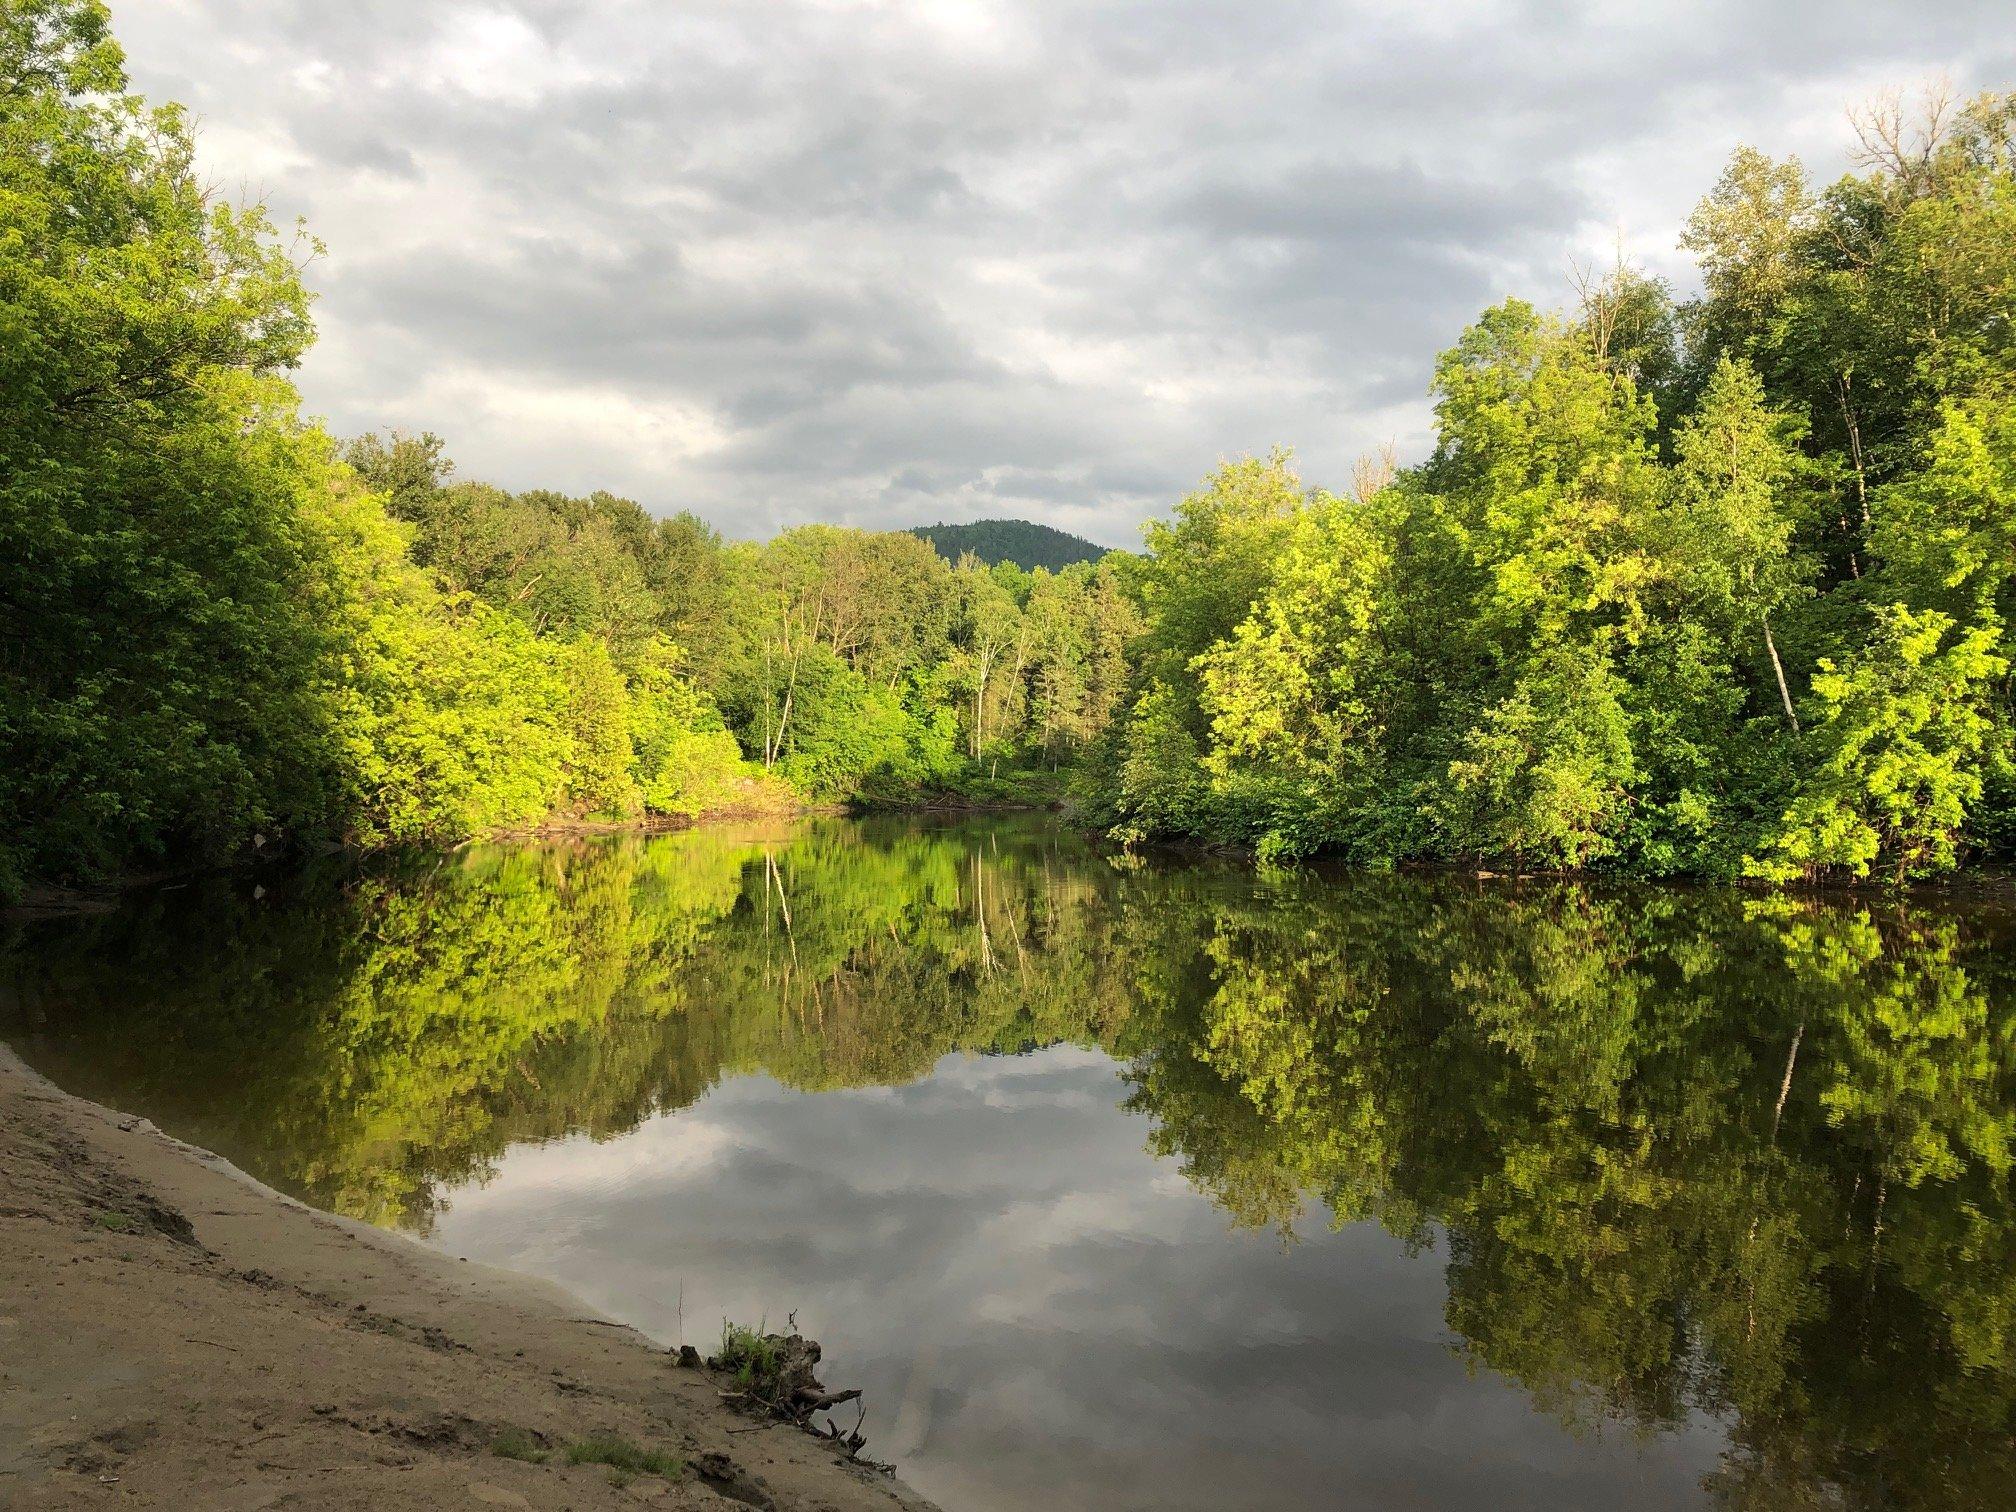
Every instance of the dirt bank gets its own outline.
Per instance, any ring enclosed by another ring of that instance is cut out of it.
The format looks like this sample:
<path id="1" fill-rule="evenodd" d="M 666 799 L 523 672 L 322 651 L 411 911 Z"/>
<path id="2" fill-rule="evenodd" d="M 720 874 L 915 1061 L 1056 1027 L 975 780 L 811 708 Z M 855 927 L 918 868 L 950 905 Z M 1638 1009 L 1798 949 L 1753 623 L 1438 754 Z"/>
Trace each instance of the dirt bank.
<path id="1" fill-rule="evenodd" d="M 741 1505 L 842 1512 L 929 1508 L 897 1481 L 855 1465 L 789 1426 L 759 1427 L 723 1405 L 707 1372 L 681 1368 L 636 1332 L 595 1320 L 562 1291 L 308 1209 L 249 1180 L 222 1160 L 52 1087 L 0 1046 L 0 1508 L 319 1508 L 726 1508 Z M 631 1446 L 677 1457 L 672 1476 L 567 1462 L 569 1448 L 598 1440 L 619 1458 Z M 545 1462 L 499 1457 L 499 1437 Z"/>

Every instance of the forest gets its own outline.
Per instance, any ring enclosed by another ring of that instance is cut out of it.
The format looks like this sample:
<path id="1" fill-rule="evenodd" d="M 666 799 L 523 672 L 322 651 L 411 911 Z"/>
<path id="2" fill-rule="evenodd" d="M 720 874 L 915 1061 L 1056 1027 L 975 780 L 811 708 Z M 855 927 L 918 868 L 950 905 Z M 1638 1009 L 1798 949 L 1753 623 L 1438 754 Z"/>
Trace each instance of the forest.
<path id="1" fill-rule="evenodd" d="M 938 524 L 916 527 L 910 532 L 930 542 L 946 559 L 956 562 L 969 553 L 990 566 L 1009 561 L 1029 569 L 1043 567 L 1055 572 L 1080 562 L 1095 562 L 1108 553 L 1087 539 L 1046 525 L 1014 519 L 984 519 L 965 524 Z"/>
<path id="2" fill-rule="evenodd" d="M 2016 717 L 2006 633 L 2016 598 L 2016 96 L 1881 101 L 1858 116 L 1855 170 L 1823 185 L 1794 162 L 1739 148 L 1686 226 L 1701 288 L 1687 297 L 1627 265 L 1582 276 L 1563 310 L 1510 299 L 1484 312 L 1433 365 L 1436 444 L 1418 464 L 1369 459 L 1338 493 L 1306 485 L 1285 451 L 1228 461 L 1146 532 L 1142 550 L 1052 569 L 945 559 L 922 537 L 811 524 L 754 544 L 605 493 L 514 492 L 458 477 L 441 438 L 402 431 L 338 439 L 305 417 L 289 375 L 311 347 L 310 237 L 208 187 L 185 112 L 134 96 L 100 0 L 18 0 L 0 9 L 0 893 L 287 849 L 440 845 L 560 823 L 787 809 L 810 803 L 1055 802 L 1123 845 L 1178 840 L 1249 848 L 1270 864 L 1323 852 L 1375 869 L 1416 861 L 1662 876 L 1907 879 L 2008 857 L 2016 843 Z"/>

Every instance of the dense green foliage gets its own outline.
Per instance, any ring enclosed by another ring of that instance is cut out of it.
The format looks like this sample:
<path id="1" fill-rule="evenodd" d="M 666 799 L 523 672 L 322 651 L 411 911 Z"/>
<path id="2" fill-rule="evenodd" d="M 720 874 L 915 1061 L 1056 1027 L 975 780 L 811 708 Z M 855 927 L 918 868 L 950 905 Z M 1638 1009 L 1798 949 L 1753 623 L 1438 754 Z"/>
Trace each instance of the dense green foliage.
<path id="1" fill-rule="evenodd" d="M 963 524 L 938 524 L 916 527 L 910 532 L 928 541 L 946 560 L 955 562 L 970 554 L 986 565 L 1012 564 L 1030 570 L 1040 567 L 1057 572 L 1078 563 L 1097 562 L 1106 550 L 1079 536 L 1040 523 L 1010 519 L 986 519 Z"/>
<path id="2" fill-rule="evenodd" d="M 1227 464 L 1147 534 L 1145 555 L 1107 554 L 1052 529 L 1008 520 L 889 534 L 807 525 L 765 543 L 726 543 L 691 514 L 657 518 L 632 501 L 458 481 L 436 436 L 369 435 L 340 446 L 303 421 L 285 373 L 312 339 L 296 248 L 202 187 L 183 116 L 130 96 L 100 0 L 0 0 L 0 893 L 29 876 L 86 877 L 294 842 L 441 843 L 553 822 L 856 802 L 1077 800 L 1121 841 L 1186 837 L 1251 846 L 1271 860 L 1327 851 L 1379 867 L 1417 858 L 1658 875 L 1917 876 L 2016 849 L 2016 739 L 2008 629 L 2016 597 L 2016 98 L 1986 98 L 1910 129 L 1894 111 L 1864 121 L 1864 170 L 1817 191 L 1797 166 L 1741 150 L 1688 225 L 1705 289 L 1686 303 L 1628 268 L 1589 283 L 1571 316 L 1510 300 L 1484 314 L 1436 364 L 1434 453 L 1406 471 L 1366 467 L 1347 496 L 1306 489 L 1284 453 Z"/>
<path id="3" fill-rule="evenodd" d="M 283 395 L 268 375 L 293 363 L 308 339 L 305 296 L 259 213 L 212 203 L 194 177 L 181 115 L 121 95 L 121 61 L 100 5 L 16 0 L 0 8 L 0 636 L 0 769 L 7 843 L 99 860 L 256 828 L 276 809 L 314 812 L 327 801 L 308 675 L 318 648 L 308 601 L 313 553 L 295 514 L 289 489 L 304 459 L 278 415 Z"/>
<path id="4" fill-rule="evenodd" d="M 1500 883 L 1104 858 L 1051 823 L 808 820 L 468 851 L 440 866 L 399 863 L 294 879 L 259 899 L 218 879 L 103 916 L 37 924 L 0 973 L 0 1026 L 34 1063 L 80 1093 L 147 1115 L 315 1202 L 379 1222 L 418 1224 L 511 1144 L 581 1130 L 608 1137 L 746 1071 L 809 1089 L 899 1084 L 927 1075 L 947 1052 L 1007 1053 L 1061 1041 L 1099 1047 L 1120 1060 L 1145 1135 L 1238 1223 L 1290 1232 L 1314 1222 L 1376 1220 L 1446 1265 L 1447 1323 L 1463 1351 L 1572 1423 L 1658 1434 L 1714 1418 L 1730 1433 L 1711 1491 L 1727 1507 L 2002 1507 L 2016 1475 L 2016 1195 L 2016 963 L 2007 911 L 1764 896 L 1721 889 L 1603 891 L 1575 881 Z"/>
<path id="5" fill-rule="evenodd" d="M 655 520 L 637 503 L 601 493 L 578 499 L 539 490 L 513 495 L 487 484 L 455 482 L 438 437 L 369 435 L 344 448 L 352 467 L 414 531 L 411 555 L 445 587 L 521 624 L 538 638 L 599 641 L 630 684 L 632 702 L 669 673 L 684 689 L 680 728 L 710 720 L 724 758 L 736 753 L 720 732 L 732 732 L 749 762 L 796 793 L 818 800 L 901 798 L 937 792 L 1022 792 L 1071 764 L 1104 730 L 1126 689 L 1125 652 L 1140 623 L 1116 565 L 1079 563 L 1057 573 L 942 559 L 914 535 L 806 525 L 764 543 L 727 543 L 689 513 Z"/>
<path id="6" fill-rule="evenodd" d="M 1436 366 L 1438 445 L 1421 466 L 1365 479 L 1349 498 L 1305 489 L 1282 455 L 1226 466 L 1151 533 L 1137 582 L 1148 617 L 1143 673 L 1096 797 L 1124 837 L 1188 835 L 1247 843 L 1278 857 L 1329 849 L 1368 863 L 1472 857 L 1521 867 L 1613 867 L 1643 874 L 1916 876 L 2009 851 L 2016 832 L 2009 628 L 2016 585 L 2016 98 L 1987 98 L 1912 126 L 1894 109 L 1863 119 L 1864 171 L 1816 193 L 1798 166 L 1741 150 L 1688 226 L 1705 293 L 1686 304 L 1628 268 L 1588 285 L 1573 317 L 1552 317 L 1514 299 L 1485 313 Z"/>

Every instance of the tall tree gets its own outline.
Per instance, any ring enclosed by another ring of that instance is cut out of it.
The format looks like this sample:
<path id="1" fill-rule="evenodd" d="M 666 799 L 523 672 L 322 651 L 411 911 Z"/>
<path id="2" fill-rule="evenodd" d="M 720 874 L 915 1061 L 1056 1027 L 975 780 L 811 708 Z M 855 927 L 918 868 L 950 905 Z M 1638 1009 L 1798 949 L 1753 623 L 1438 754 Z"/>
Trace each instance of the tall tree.
<path id="1" fill-rule="evenodd" d="M 128 92 L 122 57 L 98 0 L 17 0 L 0 7 L 0 380 L 0 844 L 40 874 L 68 875 L 224 851 L 264 827 L 315 824 L 327 818 L 330 755 L 308 691 L 323 644 L 300 591 L 313 563 L 289 507 L 299 484 L 290 391 L 272 379 L 295 362 L 312 334 L 295 253 L 277 240 L 260 208 L 222 203 L 195 173 L 188 123 L 176 107 L 152 107 Z"/>

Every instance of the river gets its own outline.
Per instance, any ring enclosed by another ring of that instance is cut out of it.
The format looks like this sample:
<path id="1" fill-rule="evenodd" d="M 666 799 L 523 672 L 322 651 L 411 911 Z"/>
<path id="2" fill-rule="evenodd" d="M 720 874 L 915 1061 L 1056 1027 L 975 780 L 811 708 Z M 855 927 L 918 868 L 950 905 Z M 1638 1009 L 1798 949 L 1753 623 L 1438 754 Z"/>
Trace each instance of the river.
<path id="1" fill-rule="evenodd" d="M 1999 1507 L 2016 1503 L 2016 918 L 1994 905 L 1338 872 L 1106 854 L 1047 818 L 812 820 L 522 845 L 211 881 L 140 894 L 113 913 L 21 925 L 0 963 L 0 1036 L 66 1089 L 140 1114 L 318 1206 L 403 1230 L 454 1253 L 550 1277 L 667 1343 L 713 1344 L 725 1320 L 799 1328 L 825 1345 L 828 1384 L 864 1387 L 869 1450 L 950 1509 Z"/>

